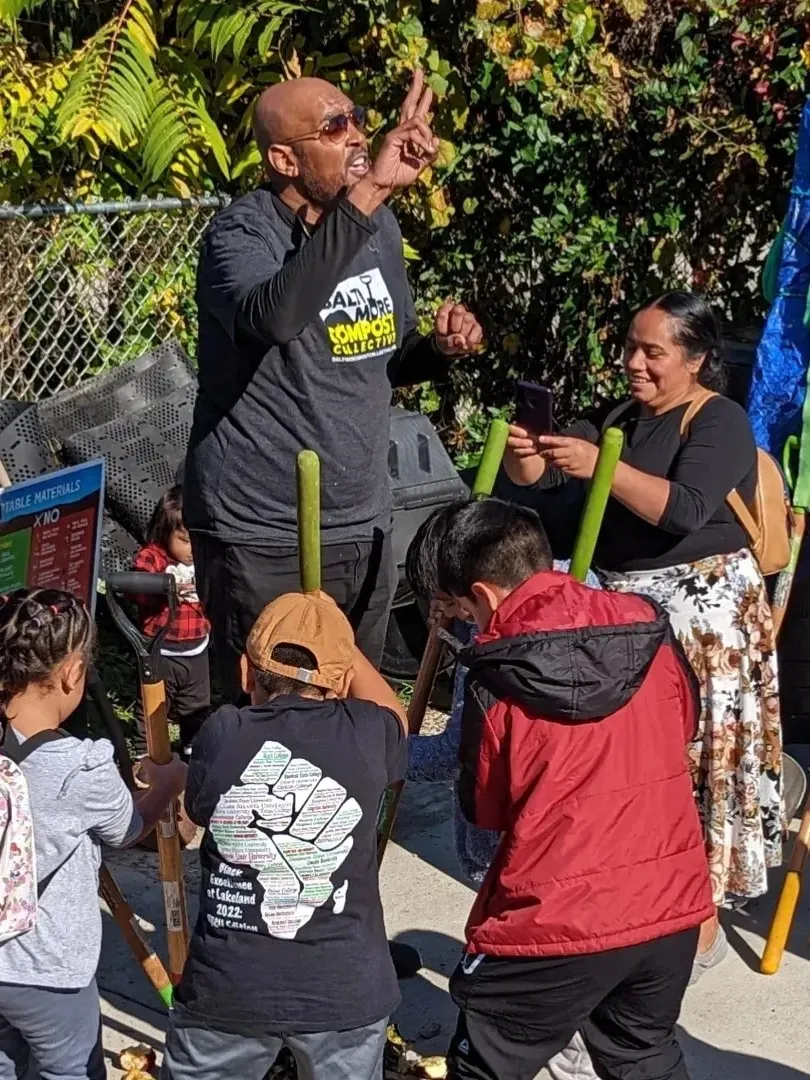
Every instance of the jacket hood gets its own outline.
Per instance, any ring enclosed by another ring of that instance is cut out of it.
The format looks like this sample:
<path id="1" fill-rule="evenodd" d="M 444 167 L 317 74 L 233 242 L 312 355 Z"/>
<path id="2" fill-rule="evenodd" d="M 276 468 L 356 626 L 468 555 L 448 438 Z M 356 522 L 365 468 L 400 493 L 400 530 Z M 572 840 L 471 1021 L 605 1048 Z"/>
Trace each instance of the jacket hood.
<path id="1" fill-rule="evenodd" d="M 608 716 L 625 706 L 639 689 L 656 654 L 671 634 L 668 616 L 656 602 L 647 597 L 601 591 L 584 586 L 566 574 L 546 570 L 535 575 L 507 597 L 473 645 L 459 653 L 459 661 L 470 668 L 470 674 L 498 698 L 514 701 L 529 713 L 571 722 L 586 721 Z"/>

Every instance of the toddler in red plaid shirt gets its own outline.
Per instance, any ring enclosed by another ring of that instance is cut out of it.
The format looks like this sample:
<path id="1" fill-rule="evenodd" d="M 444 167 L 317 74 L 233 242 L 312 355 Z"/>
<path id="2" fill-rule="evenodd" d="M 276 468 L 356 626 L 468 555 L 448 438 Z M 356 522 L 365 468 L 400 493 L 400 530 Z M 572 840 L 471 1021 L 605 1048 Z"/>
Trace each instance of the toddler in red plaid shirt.
<path id="1" fill-rule="evenodd" d="M 210 711 L 210 682 L 208 652 L 210 626 L 196 592 L 191 542 L 183 519 L 182 488 L 176 485 L 160 499 L 153 513 L 147 532 L 147 543 L 134 558 L 133 569 L 140 571 L 173 575 L 177 581 L 179 608 L 167 631 L 161 651 L 164 660 L 168 718 L 179 725 L 181 743 L 185 753 L 189 753 L 192 740 Z M 136 597 L 142 633 L 153 638 L 171 620 L 168 605 L 164 597 Z M 139 716 L 139 734 L 143 739 L 143 725 Z"/>

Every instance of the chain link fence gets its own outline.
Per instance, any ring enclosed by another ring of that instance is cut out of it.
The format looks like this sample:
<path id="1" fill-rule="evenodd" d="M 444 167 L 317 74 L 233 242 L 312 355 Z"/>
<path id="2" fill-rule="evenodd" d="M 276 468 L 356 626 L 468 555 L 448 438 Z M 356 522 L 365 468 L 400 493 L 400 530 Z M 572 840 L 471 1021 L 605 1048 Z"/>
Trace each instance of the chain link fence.
<path id="1" fill-rule="evenodd" d="M 193 357 L 197 335 L 194 288 L 197 259 L 202 234 L 215 211 L 228 203 L 227 197 L 214 196 L 189 200 L 169 199 L 112 203 L 59 204 L 24 207 L 0 206 L 0 399 L 34 400 L 46 398 L 109 368 L 139 356 L 170 337 L 175 337 Z"/>

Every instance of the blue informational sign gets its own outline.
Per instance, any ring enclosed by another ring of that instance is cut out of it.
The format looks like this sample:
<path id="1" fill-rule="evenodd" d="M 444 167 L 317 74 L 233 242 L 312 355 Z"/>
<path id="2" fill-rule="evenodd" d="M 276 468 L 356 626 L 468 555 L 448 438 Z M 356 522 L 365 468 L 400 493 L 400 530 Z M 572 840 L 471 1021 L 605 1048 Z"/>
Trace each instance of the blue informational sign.
<path id="1" fill-rule="evenodd" d="M 81 598 L 92 612 L 94 608 L 99 564 L 104 492 L 104 461 L 98 460 L 46 474 L 35 479 L 17 483 L 0 491 L 0 594 L 22 587 L 63 589 Z"/>

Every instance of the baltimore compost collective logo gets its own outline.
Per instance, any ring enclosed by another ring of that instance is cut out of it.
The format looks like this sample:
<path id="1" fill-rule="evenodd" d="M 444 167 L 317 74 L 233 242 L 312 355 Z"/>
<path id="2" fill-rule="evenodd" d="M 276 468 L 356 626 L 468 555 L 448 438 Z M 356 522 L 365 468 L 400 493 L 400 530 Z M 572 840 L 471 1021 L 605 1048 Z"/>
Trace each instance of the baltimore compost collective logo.
<path id="1" fill-rule="evenodd" d="M 376 357 L 392 352 L 396 348 L 397 330 L 392 298 L 381 272 L 376 267 L 366 272 L 349 278 L 339 283 L 320 315 L 326 328 L 333 362 L 347 362 Z"/>

